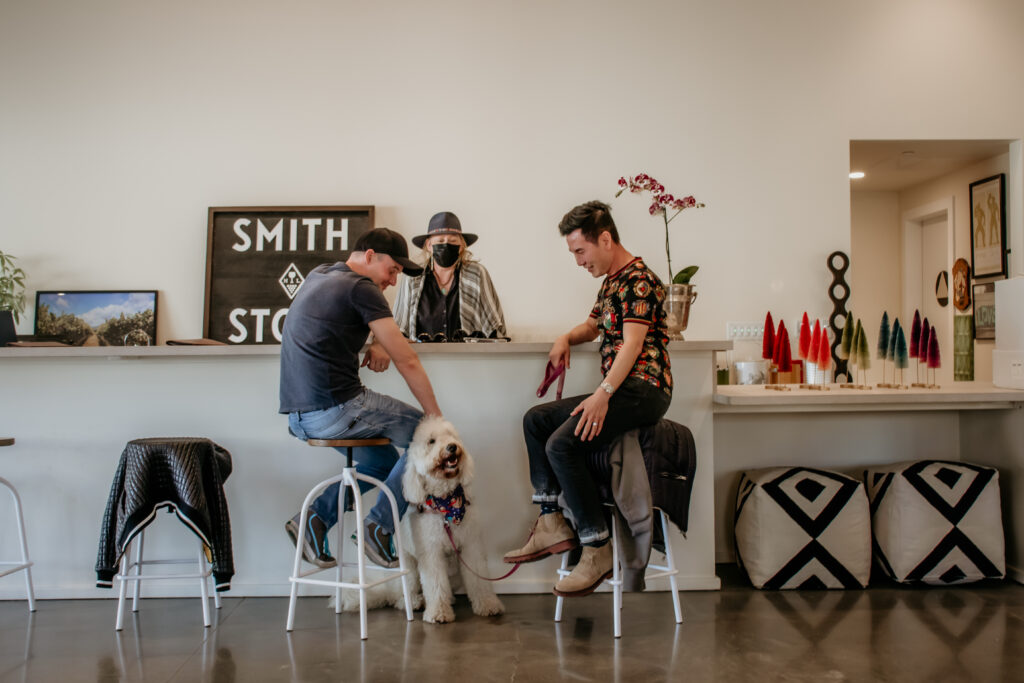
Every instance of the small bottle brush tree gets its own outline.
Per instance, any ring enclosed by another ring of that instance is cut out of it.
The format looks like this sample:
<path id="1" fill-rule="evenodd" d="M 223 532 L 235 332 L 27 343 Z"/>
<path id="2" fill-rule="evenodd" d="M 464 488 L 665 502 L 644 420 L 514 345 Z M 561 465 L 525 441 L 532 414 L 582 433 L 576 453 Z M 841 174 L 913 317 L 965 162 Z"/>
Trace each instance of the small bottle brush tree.
<path id="1" fill-rule="evenodd" d="M 779 329 L 776 338 L 776 346 L 775 361 L 778 367 L 780 373 L 791 373 L 793 367 L 790 341 L 789 336 L 783 321 L 780 321 Z"/>
<path id="2" fill-rule="evenodd" d="M 860 319 L 857 322 L 856 339 L 855 343 L 856 349 L 856 355 L 858 372 L 863 372 L 863 382 L 862 387 L 866 388 L 867 381 L 866 376 L 867 371 L 870 367 L 871 361 L 869 345 L 866 334 Z"/>
<path id="3" fill-rule="evenodd" d="M 815 321 L 808 344 L 808 350 L 806 358 L 808 378 L 808 382 L 814 384 L 811 375 L 812 369 L 815 373 L 820 370 L 819 365 L 820 340 L 822 335 L 822 330 L 819 319 Z"/>
<path id="4" fill-rule="evenodd" d="M 932 370 L 932 377 L 931 388 L 938 388 L 937 381 L 936 372 L 941 366 L 940 350 L 936 332 L 934 327 L 932 327 L 929 334 L 928 343 L 929 345 L 928 350 L 927 367 Z"/>
<path id="5" fill-rule="evenodd" d="M 828 384 L 828 374 L 832 366 L 831 350 L 827 332 L 824 328 L 820 337 L 820 344 L 817 356 L 817 360 L 818 368 L 822 378 L 822 385 Z"/>
<path id="6" fill-rule="evenodd" d="M 882 361 L 882 382 L 881 386 L 885 386 L 885 362 L 889 357 L 889 352 L 890 324 L 887 310 L 882 314 L 877 342 L 877 358 Z"/>
<path id="7" fill-rule="evenodd" d="M 808 314 L 804 311 L 799 332 L 799 356 L 807 361 L 810 348 L 811 335 L 810 331 Z"/>
<path id="8" fill-rule="evenodd" d="M 893 381 L 891 385 L 894 389 L 899 386 L 896 379 L 896 371 L 897 367 L 896 360 L 896 345 L 898 333 L 902 330 L 898 317 L 893 319 L 891 331 L 889 338 L 887 353 L 887 357 L 893 364 Z"/>
<path id="9" fill-rule="evenodd" d="M 918 348 L 917 364 L 918 378 L 919 381 L 914 386 L 927 386 L 927 366 L 929 347 L 929 337 L 931 332 L 928 318 L 923 318 L 921 326 L 921 333 Z M 922 365 L 925 369 L 925 383 L 920 383 L 920 369 Z"/>
<path id="10" fill-rule="evenodd" d="M 762 353 L 762 359 L 772 361 L 775 347 L 775 334 L 774 323 L 770 311 L 769 311 L 766 316 L 763 328 Z"/>
<path id="11" fill-rule="evenodd" d="M 913 314 L 913 323 L 910 324 L 910 348 L 909 350 L 911 358 L 917 358 L 921 357 L 921 311 L 914 309 Z M 921 382 L 921 365 L 919 361 L 918 367 L 915 368 L 918 372 L 918 381 Z"/>
<path id="12" fill-rule="evenodd" d="M 894 347 L 894 354 L 893 354 L 895 365 L 900 371 L 900 384 L 903 385 L 903 372 L 909 365 L 909 359 L 907 341 L 902 327 L 899 327 L 895 336 L 896 340 Z"/>

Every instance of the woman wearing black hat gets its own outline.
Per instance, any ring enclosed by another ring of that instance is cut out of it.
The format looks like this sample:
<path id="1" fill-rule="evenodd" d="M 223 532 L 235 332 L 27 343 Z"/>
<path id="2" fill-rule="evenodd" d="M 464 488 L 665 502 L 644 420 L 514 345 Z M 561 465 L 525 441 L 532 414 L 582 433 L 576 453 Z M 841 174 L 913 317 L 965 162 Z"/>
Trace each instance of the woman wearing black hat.
<path id="1" fill-rule="evenodd" d="M 440 212 L 430 219 L 427 233 L 413 237 L 412 242 L 427 254 L 423 273 L 415 277 L 404 277 L 399 287 L 394 310 L 394 318 L 403 334 L 412 340 L 431 341 L 452 341 L 467 337 L 507 337 L 501 305 L 488 272 L 466 249 L 477 240 L 477 234 L 463 233 L 458 217 L 450 212 Z"/>

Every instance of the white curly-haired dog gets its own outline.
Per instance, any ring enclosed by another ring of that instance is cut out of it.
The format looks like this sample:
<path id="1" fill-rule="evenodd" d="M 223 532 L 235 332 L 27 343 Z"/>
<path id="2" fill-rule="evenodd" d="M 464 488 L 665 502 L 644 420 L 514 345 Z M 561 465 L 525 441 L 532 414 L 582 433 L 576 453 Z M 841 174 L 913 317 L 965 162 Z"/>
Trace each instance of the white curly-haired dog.
<path id="1" fill-rule="evenodd" d="M 451 576 L 459 572 L 474 613 L 483 616 L 501 615 L 505 609 L 490 583 L 473 573 L 487 574 L 487 567 L 480 538 L 479 514 L 471 505 L 470 485 L 474 475 L 474 462 L 452 424 L 442 417 L 425 417 L 418 426 L 407 452 L 407 462 L 402 482 L 404 496 L 410 505 L 401 523 L 406 566 L 410 568 L 410 593 L 415 607 L 424 606 L 423 620 L 432 623 L 446 623 L 455 620 Z M 388 582 L 386 594 L 371 588 L 367 605 L 375 607 L 388 604 L 405 609 L 399 582 Z M 344 591 L 343 609 L 358 609 L 358 592 Z M 462 558 L 462 564 L 454 552 L 446 526 Z"/>

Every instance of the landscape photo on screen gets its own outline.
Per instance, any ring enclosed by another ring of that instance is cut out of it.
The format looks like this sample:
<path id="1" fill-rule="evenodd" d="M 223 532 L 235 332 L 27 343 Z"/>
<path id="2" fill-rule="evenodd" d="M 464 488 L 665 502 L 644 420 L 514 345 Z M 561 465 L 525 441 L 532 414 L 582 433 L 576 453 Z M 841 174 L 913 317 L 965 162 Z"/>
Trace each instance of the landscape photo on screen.
<path id="1" fill-rule="evenodd" d="M 35 336 L 40 339 L 50 339 L 78 346 L 147 346 L 156 344 L 156 291 L 53 291 L 37 293 L 36 306 Z"/>

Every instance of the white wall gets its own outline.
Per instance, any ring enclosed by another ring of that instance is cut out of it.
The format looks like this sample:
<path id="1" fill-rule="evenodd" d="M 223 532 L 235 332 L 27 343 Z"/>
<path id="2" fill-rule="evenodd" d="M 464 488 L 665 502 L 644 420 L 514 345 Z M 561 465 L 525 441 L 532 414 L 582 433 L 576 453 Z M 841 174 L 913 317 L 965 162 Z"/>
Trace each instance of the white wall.
<path id="1" fill-rule="evenodd" d="M 875 358 L 875 351 L 882 312 L 887 311 L 891 320 L 899 316 L 909 335 L 910 326 L 900 309 L 902 287 L 901 283 L 902 259 L 899 194 L 895 192 L 852 192 L 851 197 L 851 263 L 848 278 L 851 294 L 846 306 L 855 319 L 861 320 L 869 339 L 872 363 L 866 374 L 868 384 L 874 384 L 882 381 L 883 363 Z M 891 364 L 887 369 L 887 381 L 893 381 Z"/>
<path id="2" fill-rule="evenodd" d="M 160 338 L 197 336 L 201 333 L 207 206 L 256 204 L 375 204 L 379 223 L 416 235 L 435 210 L 456 210 L 466 228 L 482 235 L 475 251 L 493 273 L 515 338 L 543 340 L 585 314 L 597 287 L 569 258 L 554 228 L 563 213 L 580 200 L 612 198 L 619 175 L 648 171 L 676 194 L 693 194 L 709 206 L 673 222 L 675 263 L 698 263 L 700 298 L 691 317 L 689 338 L 722 337 L 726 320 L 763 320 L 764 310 L 793 321 L 805 310 L 828 312 L 826 254 L 849 249 L 849 139 L 919 138 L 1020 138 L 1024 129 L 1024 91 L 1006 85 L 1024 80 L 1024 5 L 1014 2 L 902 2 L 820 3 L 805 0 L 698 2 L 407 2 L 184 2 L 167 5 L 121 1 L 91 2 L 13 0 L 0 5 L 0 207 L 0 248 L 21 257 L 31 288 L 158 288 L 161 292 Z M 626 195 L 613 203 L 627 245 L 664 273 L 661 229 L 640 198 Z M 31 331 L 31 311 L 19 331 Z"/>

